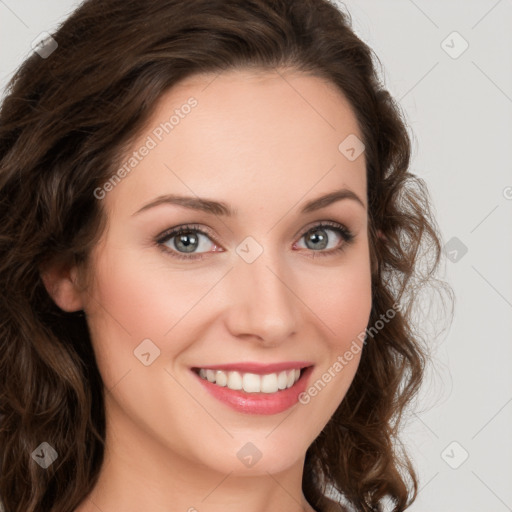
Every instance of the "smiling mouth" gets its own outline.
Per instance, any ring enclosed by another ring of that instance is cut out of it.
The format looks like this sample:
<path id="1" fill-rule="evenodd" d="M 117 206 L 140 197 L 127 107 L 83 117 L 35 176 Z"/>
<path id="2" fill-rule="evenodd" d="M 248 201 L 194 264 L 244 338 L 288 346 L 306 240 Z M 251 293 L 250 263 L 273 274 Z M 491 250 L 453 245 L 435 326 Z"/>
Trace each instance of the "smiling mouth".
<path id="1" fill-rule="evenodd" d="M 259 374 L 249 372 L 233 371 L 204 368 L 191 368 L 201 378 L 219 387 L 224 387 L 236 391 L 244 391 L 247 393 L 262 393 L 273 394 L 291 388 L 300 378 L 306 368 L 294 368 L 271 373 Z"/>

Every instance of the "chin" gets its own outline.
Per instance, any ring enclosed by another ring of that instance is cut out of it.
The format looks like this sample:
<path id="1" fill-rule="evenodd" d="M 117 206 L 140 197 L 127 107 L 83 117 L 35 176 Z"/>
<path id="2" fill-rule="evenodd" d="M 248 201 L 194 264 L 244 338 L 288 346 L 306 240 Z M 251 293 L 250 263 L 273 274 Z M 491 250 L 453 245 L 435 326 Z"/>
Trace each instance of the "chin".
<path id="1" fill-rule="evenodd" d="M 204 437 L 201 443 L 193 447 L 194 453 L 189 454 L 191 462 L 202 466 L 216 472 L 236 476 L 253 476 L 273 474 L 284 471 L 297 464 L 302 465 L 307 447 L 298 439 L 292 440 L 289 431 L 285 437 L 277 435 L 277 431 L 271 434 L 272 429 L 266 429 L 265 432 L 255 433 L 248 431 L 233 433 L 235 437 L 223 440 L 218 437 L 224 435 L 228 437 L 227 433 L 219 433 L 208 440 Z M 283 429 L 282 434 L 286 434 Z"/>

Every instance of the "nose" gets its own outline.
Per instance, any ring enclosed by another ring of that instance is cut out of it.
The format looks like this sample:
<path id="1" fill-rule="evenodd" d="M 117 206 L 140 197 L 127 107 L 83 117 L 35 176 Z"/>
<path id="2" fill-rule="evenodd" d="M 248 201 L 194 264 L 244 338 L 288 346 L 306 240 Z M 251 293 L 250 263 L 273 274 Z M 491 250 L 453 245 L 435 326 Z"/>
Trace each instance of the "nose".
<path id="1" fill-rule="evenodd" d="M 249 264 L 241 259 L 237 262 L 234 270 L 227 275 L 229 288 L 230 306 L 227 316 L 227 326 L 231 334 L 239 338 L 253 339 L 261 345 L 270 347 L 278 345 L 297 332 L 300 315 L 300 308 L 301 302 L 294 292 L 294 280 L 290 269 L 284 265 L 277 262 L 277 258 L 271 258 L 264 252 L 256 260 Z"/>

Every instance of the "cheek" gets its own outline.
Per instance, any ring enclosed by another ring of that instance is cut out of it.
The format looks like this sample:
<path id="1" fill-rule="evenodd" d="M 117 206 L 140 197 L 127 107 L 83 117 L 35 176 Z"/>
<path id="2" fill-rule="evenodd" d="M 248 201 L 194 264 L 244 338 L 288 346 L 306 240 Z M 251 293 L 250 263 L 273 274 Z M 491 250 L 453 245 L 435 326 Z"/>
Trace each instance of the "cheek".
<path id="1" fill-rule="evenodd" d="M 354 251 L 336 270 L 332 269 L 327 273 L 314 275 L 309 282 L 310 287 L 315 281 L 314 293 L 309 294 L 309 305 L 317 318 L 316 325 L 322 325 L 324 357 L 301 403 L 314 405 L 323 414 L 311 419 L 322 429 L 322 422 L 332 415 L 344 397 L 355 376 L 364 347 L 363 343 L 371 312 L 372 302 L 371 274 L 368 253 L 362 247 L 359 252 Z"/>
<path id="2" fill-rule="evenodd" d="M 346 271 L 340 272 L 338 278 L 324 278 L 313 297 L 315 306 L 311 308 L 321 321 L 316 323 L 323 326 L 323 345 L 318 347 L 322 357 L 321 362 L 304 393 L 299 398 L 299 402 L 310 411 L 307 421 L 312 432 L 318 432 L 322 430 L 329 419 L 334 413 L 344 398 L 356 374 L 364 347 L 363 342 L 370 315 L 372 303 L 371 284 L 371 275 L 369 269 L 369 261 L 362 257 L 360 263 L 345 268 Z"/>
<path id="3" fill-rule="evenodd" d="M 92 308 L 109 323 L 118 323 L 117 327 L 129 333 L 133 337 L 153 335 L 159 337 L 163 336 L 189 309 L 203 289 L 207 289 L 208 283 L 190 283 L 191 275 L 181 271 L 169 272 L 161 262 L 155 263 L 155 258 L 141 256 L 139 251 L 125 249 L 102 254 L 100 263 L 96 268 L 96 283 Z M 97 302 L 98 308 L 93 303 Z"/>
<path id="4" fill-rule="evenodd" d="M 140 251 L 124 248 L 116 249 L 115 244 L 111 244 L 110 249 L 102 252 L 96 259 L 94 286 L 86 300 L 88 323 L 97 359 L 105 384 L 114 383 L 137 361 L 134 357 L 134 350 L 146 339 L 150 339 L 167 358 L 161 358 L 158 362 L 175 357 L 187 347 L 187 336 L 173 336 L 185 325 L 190 325 L 190 318 L 201 301 L 220 278 L 222 273 L 212 271 L 206 272 L 188 272 L 181 269 L 170 269 L 165 264 L 165 258 L 155 258 L 154 254 L 141 255 Z M 174 342 L 169 343 L 170 336 Z"/>
<path id="5" fill-rule="evenodd" d="M 317 273 L 309 280 L 309 290 L 315 290 L 307 295 L 307 303 L 322 322 L 326 330 L 326 338 L 333 349 L 341 350 L 367 328 L 372 304 L 372 291 L 370 265 L 368 253 L 362 250 L 354 253 L 337 268 L 321 274 Z"/>
<path id="6" fill-rule="evenodd" d="M 323 301 L 323 310 L 330 328 L 331 337 L 335 343 L 340 343 L 347 338 L 358 334 L 359 331 L 365 329 L 369 319 L 371 307 L 371 285 L 370 281 L 363 278 L 352 277 L 342 280 L 342 285 L 330 291 L 332 292 Z"/>

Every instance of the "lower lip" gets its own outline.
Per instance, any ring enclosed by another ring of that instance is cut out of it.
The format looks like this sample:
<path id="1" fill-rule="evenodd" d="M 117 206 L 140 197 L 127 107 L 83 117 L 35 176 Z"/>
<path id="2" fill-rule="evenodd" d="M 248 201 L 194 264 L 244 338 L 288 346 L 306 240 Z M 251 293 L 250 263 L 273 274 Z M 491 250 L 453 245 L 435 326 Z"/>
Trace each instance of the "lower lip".
<path id="1" fill-rule="evenodd" d="M 305 391 L 313 366 L 311 366 L 301 371 L 300 379 L 291 387 L 274 393 L 248 393 L 242 390 L 232 390 L 225 386 L 221 387 L 202 378 L 196 373 L 192 371 L 195 376 L 210 394 L 231 408 L 239 412 L 250 414 L 268 415 L 277 414 L 288 409 L 297 403 L 299 395 Z"/>

